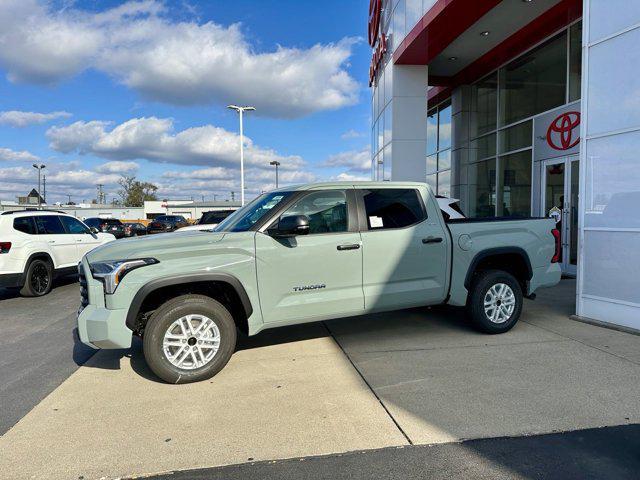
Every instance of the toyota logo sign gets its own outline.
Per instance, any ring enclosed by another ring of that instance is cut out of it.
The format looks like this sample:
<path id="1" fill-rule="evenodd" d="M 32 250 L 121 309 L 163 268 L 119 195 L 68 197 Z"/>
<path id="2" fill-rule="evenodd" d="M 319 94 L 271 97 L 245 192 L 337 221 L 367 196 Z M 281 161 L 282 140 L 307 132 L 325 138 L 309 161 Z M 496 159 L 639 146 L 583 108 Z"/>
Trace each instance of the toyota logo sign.
<path id="1" fill-rule="evenodd" d="M 569 111 L 558 116 L 551 122 L 547 130 L 546 136 L 546 140 L 549 146 L 554 149 L 563 151 L 573 148 L 579 143 L 580 139 L 579 134 L 574 136 L 574 130 L 579 126 L 581 116 L 580 112 L 574 111 Z"/>
<path id="2" fill-rule="evenodd" d="M 375 46 L 379 32 L 381 16 L 382 8 L 382 0 L 370 0 L 369 10 L 368 33 L 368 40 L 371 47 Z"/>

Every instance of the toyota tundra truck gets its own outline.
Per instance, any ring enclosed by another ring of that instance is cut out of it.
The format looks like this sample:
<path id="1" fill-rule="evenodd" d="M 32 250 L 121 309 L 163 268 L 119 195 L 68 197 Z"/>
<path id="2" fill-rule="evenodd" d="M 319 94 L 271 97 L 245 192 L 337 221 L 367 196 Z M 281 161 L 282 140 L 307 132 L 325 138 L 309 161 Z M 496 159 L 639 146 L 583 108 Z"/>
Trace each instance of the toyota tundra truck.
<path id="1" fill-rule="evenodd" d="M 238 330 L 248 336 L 279 326 L 351 317 L 368 313 L 442 304 L 464 307 L 476 328 L 489 334 L 505 333 L 517 323 L 523 307 L 523 297 L 533 298 L 536 289 L 556 285 L 562 276 L 558 261 L 558 237 L 553 220 L 525 218 L 455 219 L 440 210 L 437 199 L 427 184 L 402 182 L 318 183 L 281 189 L 263 194 L 224 220 L 213 231 L 164 234 L 109 243 L 86 254 L 79 265 L 81 304 L 78 315 L 78 331 L 82 342 L 95 348 L 130 348 L 133 336 L 141 337 L 145 359 L 153 372 L 167 383 L 186 383 L 211 378 L 225 366 L 235 349 Z"/>

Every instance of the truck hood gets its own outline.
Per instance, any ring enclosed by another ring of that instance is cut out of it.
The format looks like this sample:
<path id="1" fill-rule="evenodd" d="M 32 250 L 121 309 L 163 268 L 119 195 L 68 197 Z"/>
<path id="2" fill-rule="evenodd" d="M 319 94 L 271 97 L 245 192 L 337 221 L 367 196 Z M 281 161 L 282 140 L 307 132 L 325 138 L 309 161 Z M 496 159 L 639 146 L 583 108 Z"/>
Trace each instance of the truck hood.
<path id="1" fill-rule="evenodd" d="M 233 246 L 234 240 L 240 240 L 241 235 L 244 239 L 249 232 L 244 232 L 237 234 L 192 231 L 181 233 L 167 233 L 150 236 L 136 237 L 110 242 L 91 251 L 86 256 L 89 263 L 100 261 L 108 261 L 137 258 L 153 257 L 159 260 L 172 258 L 193 256 L 197 252 L 201 253 L 223 242 L 225 247 Z"/>

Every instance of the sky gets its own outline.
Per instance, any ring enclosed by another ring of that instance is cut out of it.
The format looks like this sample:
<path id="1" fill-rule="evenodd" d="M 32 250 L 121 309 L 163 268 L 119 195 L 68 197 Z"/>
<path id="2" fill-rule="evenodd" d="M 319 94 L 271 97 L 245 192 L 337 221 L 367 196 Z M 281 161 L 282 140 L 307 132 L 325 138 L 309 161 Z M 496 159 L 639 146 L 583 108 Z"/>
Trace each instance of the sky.
<path id="1" fill-rule="evenodd" d="M 273 160 L 280 162 L 280 186 L 326 180 L 370 179 L 370 103 L 367 85 L 370 51 L 365 40 L 369 3 L 363 0 L 132 0 L 1 0 L 0 5 L 0 200 L 13 201 L 38 186 L 34 162 L 46 164 L 48 203 L 72 201 L 78 203 L 96 198 L 96 184 L 102 183 L 109 202 L 117 195 L 120 176 L 128 174 L 157 185 L 159 199 L 228 199 L 232 190 L 239 199 L 239 125 L 237 113 L 225 107 L 230 104 L 255 106 L 256 111 L 245 114 L 245 178 L 247 199 L 276 186 Z"/>

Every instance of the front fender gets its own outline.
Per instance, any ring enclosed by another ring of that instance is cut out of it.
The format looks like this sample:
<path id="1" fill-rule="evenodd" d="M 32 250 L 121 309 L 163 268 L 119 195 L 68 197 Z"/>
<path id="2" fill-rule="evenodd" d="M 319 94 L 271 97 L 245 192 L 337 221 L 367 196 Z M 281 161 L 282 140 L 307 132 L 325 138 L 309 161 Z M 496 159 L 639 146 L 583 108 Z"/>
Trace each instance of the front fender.
<path id="1" fill-rule="evenodd" d="M 142 304 L 149 294 L 161 288 L 177 285 L 181 285 L 199 282 L 221 282 L 229 284 L 236 292 L 240 299 L 247 319 L 249 319 L 253 313 L 253 306 L 250 298 L 241 281 L 231 274 L 222 272 L 204 273 L 182 274 L 164 277 L 155 279 L 144 285 L 138 290 L 131 301 L 126 318 L 126 324 L 131 330 L 135 330 L 136 320 Z"/>

